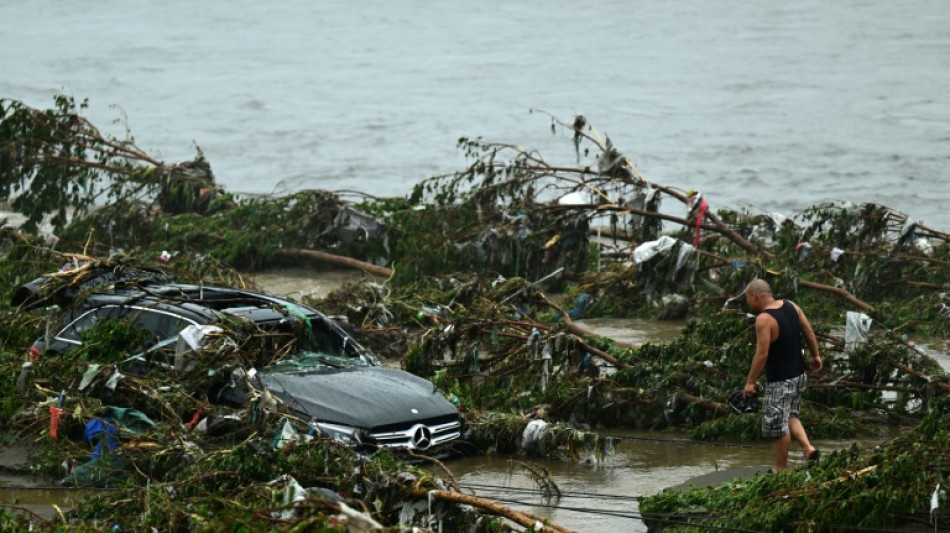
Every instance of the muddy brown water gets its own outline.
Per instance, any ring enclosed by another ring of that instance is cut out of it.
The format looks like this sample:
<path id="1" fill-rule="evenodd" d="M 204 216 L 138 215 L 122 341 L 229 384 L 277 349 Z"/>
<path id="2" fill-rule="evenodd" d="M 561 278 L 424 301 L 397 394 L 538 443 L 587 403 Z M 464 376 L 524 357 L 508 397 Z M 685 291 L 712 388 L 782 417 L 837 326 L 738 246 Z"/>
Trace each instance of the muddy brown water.
<path id="1" fill-rule="evenodd" d="M 737 478 L 748 478 L 767 471 L 771 463 L 771 446 L 765 441 L 701 443 L 689 440 L 686 434 L 610 430 L 603 432 L 615 437 L 612 453 L 600 463 L 592 459 L 578 464 L 513 456 L 483 456 L 448 461 L 447 465 L 458 478 L 463 490 L 549 519 L 576 531 L 647 531 L 640 518 L 637 497 L 652 494 L 667 488 L 688 485 L 717 484 Z M 0 467 L 0 502 L 9 505 L 14 503 L 46 517 L 56 516 L 53 504 L 68 510 L 85 494 L 95 494 L 108 499 L 109 493 L 59 490 L 50 483 L 4 474 Z M 302 268 L 290 268 L 250 275 L 249 279 L 267 293 L 297 297 L 312 294 L 319 297 L 350 280 L 360 279 L 360 275 L 344 271 L 320 271 Z M 578 321 L 579 325 L 616 340 L 634 345 L 669 342 L 679 335 L 684 322 L 605 318 Z M 546 467 L 562 494 L 558 499 L 544 498 L 522 463 Z M 852 441 L 815 441 L 816 446 L 828 451 L 850 445 Z M 801 453 L 794 449 L 791 460 L 793 466 L 801 464 Z M 929 351 L 946 352 L 947 344 L 937 343 Z M 876 445 L 875 440 L 858 443 L 863 447 Z"/>

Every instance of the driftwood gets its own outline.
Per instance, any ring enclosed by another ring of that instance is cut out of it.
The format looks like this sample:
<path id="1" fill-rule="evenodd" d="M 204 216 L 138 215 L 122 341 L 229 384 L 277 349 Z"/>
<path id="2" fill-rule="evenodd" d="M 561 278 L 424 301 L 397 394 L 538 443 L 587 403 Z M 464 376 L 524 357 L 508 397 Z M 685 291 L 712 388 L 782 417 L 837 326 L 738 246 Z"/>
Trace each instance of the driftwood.
<path id="1" fill-rule="evenodd" d="M 861 300 L 856 298 L 847 291 L 845 289 L 817 283 L 799 279 L 798 281 L 799 285 L 810 288 L 821 290 L 838 294 L 847 301 L 866 311 L 873 313 L 875 312 L 875 308 L 869 304 Z"/>
<path id="2" fill-rule="evenodd" d="M 916 227 L 918 232 L 926 233 L 928 237 L 929 236 L 933 237 L 938 238 L 946 242 L 950 242 L 950 233 L 941 232 L 928 227 L 917 222 Z"/>
<path id="3" fill-rule="evenodd" d="M 924 262 L 937 264 L 945 266 L 950 266 L 950 262 L 931 258 L 929 257 L 921 256 L 896 255 L 895 258 L 902 260 Z"/>
<path id="4" fill-rule="evenodd" d="M 809 385 L 818 388 L 857 388 L 869 390 L 880 391 L 907 392 L 917 392 L 918 389 L 907 387 L 882 386 L 844 380 L 839 380 L 832 383 Z"/>
<path id="5" fill-rule="evenodd" d="M 709 219 L 718 232 L 723 234 L 742 248 L 751 253 L 767 259 L 772 257 L 771 253 L 759 248 L 736 232 L 720 220 L 711 209 L 706 212 L 705 217 Z M 661 187 L 657 188 L 667 194 L 676 198 L 686 205 L 689 203 L 687 197 L 683 195 L 678 191 L 669 187 Z M 704 229 L 707 226 L 703 225 Z"/>
<path id="6" fill-rule="evenodd" d="M 282 257 L 293 259 L 307 259 L 339 266 L 361 270 L 377 276 L 388 277 L 392 276 L 393 270 L 389 268 L 376 265 L 348 257 L 342 256 L 321 251 L 301 249 L 289 249 L 278 252 Z"/>
<path id="7" fill-rule="evenodd" d="M 560 313 L 564 321 L 566 330 L 578 336 L 587 336 L 598 339 L 603 337 L 575 324 L 567 313 L 562 310 L 557 304 L 552 301 L 543 293 L 539 293 L 540 297 L 545 301 L 545 303 Z M 595 355 L 606 361 L 619 369 L 627 368 L 631 365 L 620 361 L 603 351 L 585 344 L 585 348 Z"/>
<path id="8" fill-rule="evenodd" d="M 730 413 L 730 408 L 725 404 L 708 400 L 686 393 L 680 393 L 677 397 L 678 400 L 687 403 L 696 404 L 706 409 L 721 413 Z"/>
<path id="9" fill-rule="evenodd" d="M 459 484 L 457 477 L 446 467 L 444 463 L 433 457 L 417 454 L 406 448 L 405 450 L 411 457 L 431 462 L 440 467 L 445 474 L 449 477 L 452 487 L 455 491 L 460 491 Z"/>
<path id="10" fill-rule="evenodd" d="M 532 528 L 540 521 L 543 525 L 542 531 L 549 533 L 569 533 L 571 530 L 549 521 L 545 524 L 543 519 L 532 514 L 514 510 L 490 500 L 462 493 L 446 491 L 428 491 L 417 489 L 411 494 L 419 498 L 433 498 L 441 501 L 464 504 L 479 508 L 490 514 L 507 518 L 526 528 Z"/>
<path id="11" fill-rule="evenodd" d="M 695 223 L 687 219 L 652 211 L 627 207 L 614 204 L 582 204 L 584 205 L 552 206 L 548 210 L 585 210 L 608 211 L 637 215 L 659 219 L 677 223 L 687 227 L 694 227 Z M 708 211 L 705 216 L 713 223 L 704 223 L 700 225 L 702 229 L 722 234 L 750 253 L 767 259 L 772 257 L 771 253 L 761 249 L 741 236 L 712 213 Z"/>

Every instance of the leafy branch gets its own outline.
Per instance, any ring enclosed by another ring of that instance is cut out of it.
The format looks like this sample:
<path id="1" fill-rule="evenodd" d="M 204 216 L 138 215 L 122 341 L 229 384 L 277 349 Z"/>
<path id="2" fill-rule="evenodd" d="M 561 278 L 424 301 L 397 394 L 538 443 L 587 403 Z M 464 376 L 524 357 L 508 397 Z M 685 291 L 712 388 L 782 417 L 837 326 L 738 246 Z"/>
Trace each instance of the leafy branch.
<path id="1" fill-rule="evenodd" d="M 77 103 L 72 97 L 59 95 L 54 98 L 55 105 L 52 109 L 38 110 L 16 100 L 0 99 L 0 199 L 10 202 L 11 207 L 27 217 L 23 230 L 34 233 L 46 219 L 56 231 L 67 225 L 71 216 L 82 216 L 98 203 L 112 203 L 139 200 L 168 212 L 192 211 L 205 205 L 215 187 L 210 168 L 199 149 L 195 160 L 170 166 L 150 156 L 135 145 L 132 137 L 122 140 L 104 135 L 81 114 L 88 106 L 87 100 Z"/>

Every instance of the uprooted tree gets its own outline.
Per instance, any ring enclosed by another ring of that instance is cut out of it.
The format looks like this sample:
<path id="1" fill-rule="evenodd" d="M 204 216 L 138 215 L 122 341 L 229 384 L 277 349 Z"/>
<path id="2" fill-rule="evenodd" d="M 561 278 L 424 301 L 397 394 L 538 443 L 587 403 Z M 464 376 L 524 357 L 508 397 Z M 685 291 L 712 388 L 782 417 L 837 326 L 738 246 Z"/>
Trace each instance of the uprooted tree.
<path id="1" fill-rule="evenodd" d="M 512 145 L 460 139 L 472 163 L 460 172 L 421 181 L 407 200 L 364 197 L 356 204 L 328 191 L 305 191 L 277 198 L 231 195 L 209 181 L 176 188 L 175 167 L 150 160 L 131 144 L 104 138 L 70 110 L 72 101 L 58 101 L 60 112 L 40 112 L 6 101 L 0 128 L 0 170 L 20 187 L 2 190 L 37 223 L 51 212 L 60 242 L 54 252 L 29 235 L 4 227 L 4 290 L 71 258 L 64 250 L 113 259 L 110 265 L 137 257 L 189 281 L 244 284 L 226 265 L 247 269 L 299 260 L 334 261 L 376 274 L 310 304 L 340 317 L 382 356 L 403 358 L 405 368 L 430 379 L 448 395 L 454 395 L 474 425 L 476 445 L 514 451 L 527 424 L 541 419 L 550 437 L 567 422 L 613 427 L 687 428 L 698 438 L 757 436 L 756 414 L 733 414 L 724 400 L 744 382 L 754 338 L 752 323 L 742 308 L 742 287 L 755 276 L 769 280 L 777 296 L 792 298 L 807 311 L 819 336 L 827 369 L 811 380 L 803 416 L 813 438 L 874 433 L 881 424 L 907 424 L 919 419 L 950 386 L 932 352 L 914 341 L 946 338 L 950 321 L 946 292 L 950 282 L 950 236 L 881 205 L 825 204 L 790 217 L 711 208 L 701 193 L 648 182 L 625 156 L 583 118 L 551 125 L 572 132 L 579 165 L 552 165 L 535 152 Z M 667 345 L 626 346 L 588 331 L 575 321 L 600 315 L 690 319 L 680 337 Z M 27 313 L 2 321 L 6 383 L 15 381 L 20 361 L 11 350 L 26 346 L 43 329 L 44 315 Z M 116 200 L 85 215 L 96 196 L 58 197 L 59 203 L 30 207 L 25 184 L 44 194 L 43 182 L 85 193 L 96 179 L 114 179 Z M 571 458 L 608 449 L 604 441 L 553 437 L 547 451 Z M 867 335 L 850 336 L 847 312 L 872 325 Z M 78 210 L 68 225 L 59 208 L 63 203 Z M 27 406 L 15 399 L 2 413 L 9 416 Z M 194 207 L 210 190 L 217 191 L 205 208 Z M 197 408 L 186 402 L 178 417 Z M 153 259 L 172 249 L 165 263 Z"/>
<path id="2" fill-rule="evenodd" d="M 460 139 L 473 162 L 460 172 L 419 182 L 409 199 L 369 199 L 351 205 L 332 192 L 308 191 L 274 199 L 220 194 L 229 199 L 209 212 L 161 209 L 161 179 L 136 188 L 87 216 L 77 218 L 59 231 L 63 239 L 106 254 L 121 249 L 154 254 L 167 249 L 197 253 L 246 269 L 288 259 L 349 256 L 356 265 L 378 274 L 392 274 L 385 284 L 370 280 L 321 304 L 345 315 L 386 356 L 407 354 L 406 367 L 454 389 L 470 402 L 493 397 L 499 407 L 522 410 L 550 404 L 552 417 L 622 425 L 695 425 L 722 419 L 724 401 L 746 362 L 751 329 L 736 297 L 752 277 L 766 277 L 779 296 L 792 297 L 808 311 L 823 339 L 829 369 L 812 390 L 812 400 L 829 408 L 882 409 L 900 415 L 926 406 L 926 399 L 943 390 L 933 358 L 905 338 L 946 335 L 947 236 L 882 205 L 819 205 L 791 218 L 726 210 L 712 211 L 702 193 L 651 183 L 581 116 L 572 123 L 551 122 L 572 132 L 578 158 L 591 164 L 559 167 L 518 146 Z M 42 158 L 75 145 L 125 161 L 125 168 L 147 159 L 133 144 L 104 138 L 83 119 L 65 112 L 71 101 L 59 100 L 59 114 L 6 104 L 17 112 L 2 122 L 5 132 L 26 121 L 26 138 L 58 116 L 70 117 L 51 122 L 85 125 L 77 129 L 53 128 L 59 135 L 41 143 L 20 139 L 11 172 L 34 184 L 48 179 L 76 184 L 102 170 L 99 161 L 72 157 L 70 174 L 59 157 Z M 703 317 L 670 346 L 632 349 L 592 335 L 573 322 L 579 316 Z M 839 328 L 845 325 L 845 311 L 865 312 L 874 322 L 870 343 L 845 347 Z M 574 397 L 589 386 L 598 394 L 587 394 L 588 413 L 579 413 Z M 138 170 L 109 178 L 129 186 L 132 176 L 163 174 Z M 682 204 L 683 217 L 660 210 L 664 200 Z M 596 375 L 600 361 L 620 370 L 615 376 Z M 543 291 L 558 291 L 560 304 Z"/>

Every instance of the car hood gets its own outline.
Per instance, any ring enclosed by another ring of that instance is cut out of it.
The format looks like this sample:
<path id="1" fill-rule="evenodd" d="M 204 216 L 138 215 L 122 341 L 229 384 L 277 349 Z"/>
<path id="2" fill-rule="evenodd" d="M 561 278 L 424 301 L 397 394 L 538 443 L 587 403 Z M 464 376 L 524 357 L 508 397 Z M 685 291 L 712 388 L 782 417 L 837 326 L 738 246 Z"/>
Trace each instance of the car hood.
<path id="1" fill-rule="evenodd" d="M 394 424 L 413 422 L 458 413 L 457 409 L 437 391 L 434 385 L 426 380 L 405 371 L 374 366 L 330 371 L 308 371 L 281 373 L 260 373 L 261 383 L 274 395 L 280 398 L 291 409 L 302 413 L 318 421 L 342 424 L 367 429 Z"/>

